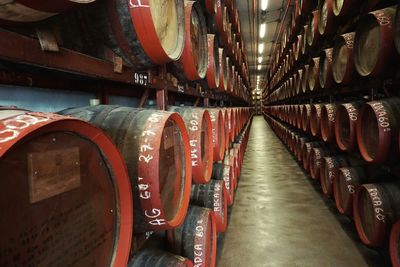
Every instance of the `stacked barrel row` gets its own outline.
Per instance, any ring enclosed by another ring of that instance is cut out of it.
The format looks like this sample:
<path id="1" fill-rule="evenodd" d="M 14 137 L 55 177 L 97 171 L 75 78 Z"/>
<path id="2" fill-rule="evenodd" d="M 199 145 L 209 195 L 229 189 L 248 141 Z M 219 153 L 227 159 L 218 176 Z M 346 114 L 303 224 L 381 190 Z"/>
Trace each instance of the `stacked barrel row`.
<path id="1" fill-rule="evenodd" d="M 296 1 L 295 9 L 292 14 L 291 21 L 284 35 L 282 49 L 277 54 L 269 75 L 269 84 L 265 96 L 268 103 L 279 101 L 300 96 L 317 96 L 321 93 L 328 95 L 333 95 L 341 90 L 349 87 L 354 90 L 361 90 L 355 85 L 373 79 L 390 78 L 394 76 L 397 68 L 393 66 L 397 59 L 396 47 L 400 49 L 398 33 L 399 18 L 397 10 L 399 6 L 393 5 L 393 1 L 342 1 L 326 0 L 317 5 L 314 1 Z M 361 8 L 353 9 L 349 7 L 355 2 L 359 2 Z M 360 19 L 353 20 L 351 16 L 356 16 L 361 10 Z"/>
<path id="2" fill-rule="evenodd" d="M 216 241 L 216 231 L 225 232 L 227 221 L 226 212 L 227 206 L 232 204 L 247 141 L 251 112 L 249 108 L 197 108 L 169 107 L 170 111 L 162 111 L 114 106 L 92 106 L 61 111 L 62 115 L 32 112 L 11 108 L 1 108 L 0 113 L 0 167 L 3 171 L 0 203 L 3 210 L 1 232 L 3 236 L 0 246 L 0 266 L 25 265 L 38 265 L 127 266 L 129 258 L 132 266 L 136 266 L 136 255 L 150 266 L 155 262 L 164 266 L 169 262 L 182 266 L 188 266 L 197 261 L 198 251 L 176 251 L 178 242 L 204 242 L 195 248 L 206 246 L 199 266 L 215 266 L 215 246 L 207 246 Z M 150 232 L 168 231 L 170 250 L 190 259 L 186 259 L 160 251 L 155 254 L 141 254 L 137 238 Z M 191 223 L 203 219 L 204 239 L 193 238 L 200 227 Z M 205 208 L 189 207 L 190 201 Z M 178 232 L 183 226 L 185 230 L 180 237 Z"/>
<path id="3" fill-rule="evenodd" d="M 382 163 L 388 166 L 397 166 L 400 153 L 399 143 L 400 135 L 398 123 L 400 121 L 399 98 L 391 98 L 369 102 L 360 101 L 338 104 L 326 103 L 318 104 L 269 106 L 264 109 L 267 120 L 277 134 L 289 148 L 304 169 L 315 180 L 321 183 L 322 191 L 326 196 L 334 198 L 337 208 L 340 213 L 353 218 L 360 238 L 364 244 L 374 247 L 381 247 L 387 245 L 390 231 L 394 223 L 399 219 L 400 202 L 396 196 L 400 193 L 396 175 L 381 167 Z M 398 266 L 399 255 L 398 251 L 399 235 L 398 225 L 392 230 L 390 249 L 393 265 Z"/>
<path id="4" fill-rule="evenodd" d="M 183 83 L 195 82 L 206 88 L 235 96 L 247 101 L 251 100 L 248 93 L 249 83 L 248 65 L 245 54 L 238 12 L 234 1 L 228 0 L 224 1 L 220 0 L 193 1 L 181 0 L 152 1 L 146 0 L 116 1 L 112 0 L 100 1 L 91 0 L 83 1 L 62 0 L 55 3 L 44 3 L 38 0 L 28 1 L 17 0 L 9 1 L 0 7 L 0 25 L 17 31 L 31 26 L 28 24 L 48 19 L 41 23 L 49 28 L 61 29 L 57 35 L 57 40 L 64 46 L 80 52 L 109 60 L 111 58 L 118 69 L 128 66 L 136 71 L 144 71 L 160 65 L 168 64 L 167 69 Z M 73 8 L 77 10 L 56 16 L 60 12 Z M 35 24 L 31 25 L 34 30 Z"/>

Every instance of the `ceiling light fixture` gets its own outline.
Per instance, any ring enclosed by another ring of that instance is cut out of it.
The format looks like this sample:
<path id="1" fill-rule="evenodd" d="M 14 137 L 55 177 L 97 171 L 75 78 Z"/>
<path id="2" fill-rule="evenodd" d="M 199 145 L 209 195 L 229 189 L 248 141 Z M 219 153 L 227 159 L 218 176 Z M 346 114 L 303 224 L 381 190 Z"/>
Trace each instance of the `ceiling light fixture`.
<path id="1" fill-rule="evenodd" d="M 258 63 L 262 63 L 263 58 L 262 57 L 258 57 Z"/>
<path id="2" fill-rule="evenodd" d="M 261 0 L 261 10 L 266 11 L 266 10 L 268 6 L 268 0 Z"/>
<path id="3" fill-rule="evenodd" d="M 258 49 L 258 51 L 260 54 L 263 53 L 264 49 L 264 44 L 262 43 L 260 43 Z"/>
<path id="4" fill-rule="evenodd" d="M 259 32 L 260 38 L 264 38 L 266 33 L 266 23 L 262 23 L 260 26 L 260 30 Z"/>
<path id="5" fill-rule="evenodd" d="M 258 65 L 258 70 L 261 70 L 262 66 L 260 65 Z"/>

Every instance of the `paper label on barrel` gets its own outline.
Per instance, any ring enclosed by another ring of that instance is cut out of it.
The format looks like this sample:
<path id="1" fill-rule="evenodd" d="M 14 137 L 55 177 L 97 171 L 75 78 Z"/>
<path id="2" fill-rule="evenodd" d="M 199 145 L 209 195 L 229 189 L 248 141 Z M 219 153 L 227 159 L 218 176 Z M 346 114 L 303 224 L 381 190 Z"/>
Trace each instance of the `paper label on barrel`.
<path id="1" fill-rule="evenodd" d="M 68 148 L 43 152 L 28 153 L 28 166 L 30 201 L 32 204 L 40 201 L 63 193 L 79 187 L 80 185 L 80 168 L 79 147 L 71 147 L 73 148 Z"/>

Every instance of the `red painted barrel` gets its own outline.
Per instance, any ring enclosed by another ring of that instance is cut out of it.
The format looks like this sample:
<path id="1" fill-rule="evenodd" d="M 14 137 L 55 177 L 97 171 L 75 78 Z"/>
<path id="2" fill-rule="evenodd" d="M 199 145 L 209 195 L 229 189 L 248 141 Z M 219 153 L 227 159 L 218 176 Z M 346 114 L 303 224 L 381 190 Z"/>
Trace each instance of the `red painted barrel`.
<path id="1" fill-rule="evenodd" d="M 334 142 L 336 141 L 335 136 L 335 121 L 337 106 L 336 104 L 326 104 L 321 107 L 321 124 L 320 122 L 321 136 L 324 142 Z"/>
<path id="2" fill-rule="evenodd" d="M 400 109 L 400 98 L 390 98 L 381 100 L 373 101 L 366 103 L 361 110 L 358 124 L 357 125 L 357 138 L 358 146 L 362 156 L 367 162 L 376 163 L 382 163 L 388 160 L 395 160 L 399 153 L 399 131 Z"/>
<path id="3" fill-rule="evenodd" d="M 377 247 L 383 246 L 387 241 L 390 229 L 393 223 L 399 219 L 400 211 L 400 189 L 399 184 L 393 183 L 383 183 L 379 184 L 364 184 L 359 187 L 354 198 L 353 211 L 356 228 L 361 241 L 368 246 Z"/>
<path id="4" fill-rule="evenodd" d="M 320 5 L 319 8 L 318 12 L 319 16 L 318 30 L 320 35 L 329 35 L 333 32 L 334 24 L 334 19 L 333 4 L 334 0 L 323 0 Z"/>
<path id="5" fill-rule="evenodd" d="M 179 227 L 168 231 L 167 234 L 169 246 L 172 252 L 188 258 L 194 263 L 194 266 L 205 267 L 215 267 L 216 257 L 217 234 L 216 229 L 216 224 L 214 215 L 210 209 L 194 206 L 190 206 L 184 223 Z"/>
<path id="6" fill-rule="evenodd" d="M 310 61 L 309 68 L 309 77 L 308 84 L 310 91 L 315 91 L 319 89 L 320 87 L 319 76 L 320 62 L 320 58 L 314 58 Z"/>
<path id="7" fill-rule="evenodd" d="M 70 9 L 74 8 L 78 8 L 86 4 L 94 2 L 96 0 L 79 0 L 81 1 L 67 0 L 49 1 L 43 0 L 14 0 L 10 1 L 6 1 L 1 3 L 0 10 L 0 23 L 5 24 L 24 23 L 40 21 L 58 14 Z"/>
<path id="8" fill-rule="evenodd" d="M 332 65 L 333 77 L 336 83 L 343 84 L 349 84 L 352 80 L 354 76 L 355 72 L 354 61 L 354 52 L 353 52 L 355 32 L 351 32 L 339 36 L 336 41 L 333 50 L 333 60 Z"/>
<path id="9" fill-rule="evenodd" d="M 333 83 L 332 62 L 333 58 L 332 56 L 333 48 L 329 48 L 322 51 L 320 58 L 319 65 L 320 66 L 319 71 L 319 81 L 321 88 L 326 89 L 330 89 Z"/>
<path id="10" fill-rule="evenodd" d="M 388 64 L 393 58 L 392 56 L 395 50 L 393 32 L 394 17 L 396 10 L 396 6 L 391 7 L 371 12 L 364 16 L 358 24 L 355 37 L 354 46 L 355 67 L 358 73 L 362 76 L 381 77 L 388 68 Z"/>
<path id="11" fill-rule="evenodd" d="M 339 168 L 344 167 L 350 165 L 350 164 L 349 160 L 344 156 L 336 155 L 334 156 L 330 156 L 326 157 L 325 156 L 322 162 L 320 170 L 320 175 L 321 187 L 324 194 L 325 195 L 332 196 L 333 194 L 333 189 L 335 181 L 338 179 L 339 175 Z"/>
<path id="12" fill-rule="evenodd" d="M 218 45 L 217 40 L 213 34 L 208 34 L 208 54 L 207 75 L 207 79 L 208 87 L 211 89 L 217 89 L 219 86 L 220 82 L 220 64 L 219 60 L 220 58 Z M 221 80 L 222 83 L 224 81 L 222 80 Z"/>
<path id="13" fill-rule="evenodd" d="M 211 178 L 213 158 L 212 124 L 209 113 L 206 109 L 183 107 L 169 107 L 169 110 L 177 112 L 181 115 L 185 123 L 187 131 L 189 136 L 191 165 L 192 165 L 192 177 L 194 183 L 208 183 Z"/>
<path id="14" fill-rule="evenodd" d="M 313 148 L 318 148 L 322 146 L 323 144 L 323 143 L 318 141 L 314 141 L 312 142 L 306 142 L 302 148 L 302 152 L 303 156 L 302 157 L 303 167 L 305 171 L 309 173 L 310 172 L 310 168 L 311 160 L 310 158 Z"/>
<path id="15" fill-rule="evenodd" d="M 128 267 L 163 267 L 167 266 L 182 267 L 192 267 L 194 266 L 191 260 L 188 259 L 181 256 L 172 254 L 168 252 L 157 249 L 151 248 L 147 248 L 140 251 L 136 254 L 134 256 L 130 261 Z"/>
<path id="16" fill-rule="evenodd" d="M 223 112 L 219 109 L 208 109 L 210 116 L 212 126 L 213 148 L 213 161 L 219 161 L 223 160 L 224 153 L 226 148 L 225 133 L 225 123 L 223 115 Z"/>
<path id="17" fill-rule="evenodd" d="M 210 15 L 216 14 L 217 10 L 217 1 L 215 0 L 205 0 L 203 1 L 199 1 L 204 5 L 206 12 Z"/>
<path id="18" fill-rule="evenodd" d="M 64 110 L 60 113 L 83 119 L 97 126 L 108 134 L 121 152 L 127 165 L 129 174 L 132 184 L 133 195 L 135 200 L 134 206 L 135 212 L 134 229 L 136 233 L 142 233 L 151 230 L 164 230 L 176 227 L 181 224 L 185 217 L 189 201 L 191 182 L 191 176 L 189 138 L 183 121 L 177 113 L 115 106 L 101 106 L 95 106 Z"/>
<path id="19" fill-rule="evenodd" d="M 217 232 L 225 232 L 227 227 L 227 192 L 225 185 L 223 180 L 212 180 L 208 184 L 194 185 L 192 186 L 191 197 L 191 204 L 198 205 L 207 208 L 211 209 L 214 214 L 216 224 L 216 228 Z"/>
<path id="20" fill-rule="evenodd" d="M 185 21 L 184 0 L 166 0 L 162 1 L 140 0 L 132 0 L 128 3 L 124 1 L 117 1 L 107 0 L 103 8 L 104 10 L 102 15 L 105 23 L 110 25 L 109 29 L 102 29 L 109 32 L 104 33 L 110 41 L 111 47 L 114 51 L 128 61 L 133 69 L 147 69 L 156 65 L 170 62 L 178 60 L 181 56 L 184 47 L 185 37 Z"/>
<path id="21" fill-rule="evenodd" d="M 224 163 L 214 163 L 213 167 L 212 178 L 218 180 L 224 181 L 224 185 L 226 189 L 226 193 L 227 197 L 226 200 L 229 207 L 233 204 L 235 189 L 234 191 L 234 171 L 232 166 Z"/>
<path id="22" fill-rule="evenodd" d="M 217 6 L 216 14 L 215 19 L 217 29 L 220 34 L 224 33 L 227 27 L 226 23 L 227 23 L 226 19 L 226 15 L 224 7 L 224 2 L 223 4 L 222 0 L 216 0 Z"/>
<path id="23" fill-rule="evenodd" d="M 203 79 L 208 73 L 210 68 L 215 68 L 215 62 L 208 62 L 214 55 L 214 48 L 216 45 L 213 36 L 208 36 L 206 22 L 199 2 L 191 1 L 185 1 L 185 43 L 183 51 L 179 61 L 183 68 L 186 79 L 193 81 Z M 211 88 L 216 88 L 215 84 L 212 84 Z M 209 81 L 209 77 L 207 75 L 207 81 Z"/>
<path id="24" fill-rule="evenodd" d="M 73 265 L 88 266 L 93 265 L 118 267 L 127 265 L 132 235 L 132 222 L 133 212 L 131 186 L 122 156 L 107 135 L 94 126 L 80 120 L 49 113 L 41 113 L 15 109 L 8 110 L 3 108 L 0 113 L 0 168 L 2 170 L 0 204 L 2 209 L 0 250 L 4 252 L 1 257 L 2 266 Z M 43 250 L 45 253 L 35 253 Z"/>
<path id="25" fill-rule="evenodd" d="M 223 48 L 219 48 L 219 85 L 218 87 L 219 91 L 227 91 L 228 83 L 228 74 L 227 69 L 228 71 L 227 63 L 227 59 L 225 51 Z"/>
<path id="26" fill-rule="evenodd" d="M 357 140 L 356 135 L 357 125 L 359 118 L 360 109 L 363 103 L 361 102 L 354 102 L 348 103 L 338 105 L 336 113 L 335 124 L 335 135 L 337 144 L 340 149 L 346 151 L 352 151 L 356 148 Z"/>

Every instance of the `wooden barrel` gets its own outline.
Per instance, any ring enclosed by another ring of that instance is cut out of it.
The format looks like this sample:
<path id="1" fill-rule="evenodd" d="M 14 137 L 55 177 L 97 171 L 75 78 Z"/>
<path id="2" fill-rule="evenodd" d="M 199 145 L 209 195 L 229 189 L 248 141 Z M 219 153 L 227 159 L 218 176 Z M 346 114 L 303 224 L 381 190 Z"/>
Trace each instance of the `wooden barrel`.
<path id="1" fill-rule="evenodd" d="M 233 167 L 227 164 L 220 162 L 222 163 L 214 163 L 213 167 L 212 176 L 213 179 L 224 181 L 224 184 L 226 191 L 227 198 L 226 199 L 228 206 L 231 206 L 233 203 L 235 190 L 234 192 L 234 178 Z"/>
<path id="2" fill-rule="evenodd" d="M 308 92 L 309 90 L 308 82 L 309 80 L 309 66 L 307 63 L 303 68 L 303 76 L 301 82 L 301 90 L 303 93 L 303 94 Z"/>
<path id="3" fill-rule="evenodd" d="M 303 131 L 308 132 L 310 132 L 310 127 L 311 109 L 311 105 L 307 104 L 303 106 L 302 115 L 302 127 Z"/>
<path id="4" fill-rule="evenodd" d="M 356 147 L 357 142 L 356 133 L 360 110 L 363 102 L 352 102 L 350 103 L 346 103 L 338 105 L 336 113 L 335 122 L 335 132 L 336 142 L 339 148 L 344 151 L 354 151 Z"/>
<path id="5" fill-rule="evenodd" d="M 333 12 L 335 16 L 345 17 L 346 16 L 352 13 L 355 13 L 359 11 L 357 10 L 355 12 L 354 7 L 358 5 L 360 1 L 361 0 L 333 0 Z"/>
<path id="6" fill-rule="evenodd" d="M 102 31 L 106 31 L 104 35 L 113 51 L 124 58 L 134 69 L 147 69 L 156 65 L 170 62 L 178 60 L 181 56 L 184 47 L 185 37 L 185 21 L 184 0 L 164 0 L 160 1 L 142 0 L 133 0 L 128 3 L 124 1 L 119 1 L 107 0 L 103 8 L 95 11 L 98 22 L 102 27 Z"/>
<path id="7" fill-rule="evenodd" d="M 309 76 L 308 85 L 311 92 L 314 91 L 318 90 L 320 87 L 319 76 L 320 62 L 320 58 L 316 57 L 317 58 L 312 58 L 309 65 Z"/>
<path id="8" fill-rule="evenodd" d="M 305 171 L 309 173 L 310 171 L 310 164 L 311 160 L 310 158 L 313 148 L 321 147 L 324 144 L 321 142 L 317 141 L 313 141 L 311 142 L 306 142 L 302 148 L 303 153 L 302 157 L 303 167 Z"/>
<path id="9" fill-rule="evenodd" d="M 376 174 L 372 174 L 366 168 L 365 166 L 358 165 L 360 166 L 351 166 L 343 167 L 339 168 L 339 172 L 337 177 L 334 181 L 334 192 L 336 207 L 340 213 L 349 216 L 353 216 L 353 197 L 360 185 L 366 183 L 375 181 L 371 178 Z"/>
<path id="10" fill-rule="evenodd" d="M 333 5 L 334 0 L 323 0 L 320 5 L 319 8 L 318 12 L 319 16 L 318 30 L 320 35 L 329 35 L 333 32 L 334 24 L 334 14 L 333 9 L 334 3 Z"/>
<path id="11" fill-rule="evenodd" d="M 308 46 L 311 47 L 315 47 L 319 41 L 320 37 L 319 30 L 319 17 L 318 10 L 314 10 L 316 11 L 313 11 L 309 21 L 308 22 L 307 41 Z"/>
<path id="12" fill-rule="evenodd" d="M 307 33 L 308 35 L 308 27 L 309 27 L 308 25 L 304 25 L 303 28 L 302 38 L 301 53 L 303 56 L 306 55 L 308 46 Z"/>
<path id="13" fill-rule="evenodd" d="M 336 83 L 343 84 L 349 84 L 352 80 L 354 76 L 355 71 L 354 70 L 354 52 L 353 52 L 355 32 L 351 32 L 339 36 L 336 41 L 333 50 L 333 58 L 332 67 L 333 77 Z"/>
<path id="14" fill-rule="evenodd" d="M 191 260 L 188 259 L 181 256 L 172 254 L 168 252 L 157 249 L 151 248 L 147 248 L 138 252 L 129 262 L 128 267 L 163 267 L 167 266 L 182 267 L 192 267 L 194 266 Z"/>
<path id="15" fill-rule="evenodd" d="M 224 4 L 222 0 L 216 0 L 217 8 L 215 18 L 216 27 L 218 32 L 222 35 L 224 32 L 227 26 L 226 25 L 226 15 L 224 7 Z"/>
<path id="16" fill-rule="evenodd" d="M 310 166 L 310 174 L 312 178 L 316 180 L 320 180 L 320 176 L 321 172 L 320 169 L 325 166 L 323 166 L 324 158 L 333 154 L 333 151 L 332 151 L 324 145 L 322 145 L 318 147 L 313 147 L 310 152 L 310 158 L 309 162 Z"/>
<path id="17" fill-rule="evenodd" d="M 223 115 L 223 112 L 219 109 L 208 109 L 210 116 L 212 126 L 213 148 L 213 160 L 214 162 L 223 160 L 223 158 L 226 146 L 225 135 L 226 137 L 225 130 L 225 123 Z"/>
<path id="18" fill-rule="evenodd" d="M 333 195 L 333 190 L 334 184 L 337 179 L 339 179 L 339 168 L 351 165 L 347 157 L 339 155 L 333 155 L 335 156 L 330 156 L 324 157 L 321 163 L 320 172 L 320 177 L 321 187 L 324 195 L 331 196 Z"/>
<path id="19" fill-rule="evenodd" d="M 212 15 L 216 14 L 217 10 L 217 1 L 215 0 L 203 0 L 205 1 L 200 1 L 198 2 L 202 3 L 204 10 L 208 13 L 206 14 Z"/>
<path id="20" fill-rule="evenodd" d="M 222 108 L 224 109 L 221 109 L 223 116 L 225 132 L 225 149 L 228 149 L 229 146 L 231 141 L 230 138 L 230 128 L 231 120 L 229 116 L 228 111 L 226 108 Z"/>
<path id="21" fill-rule="evenodd" d="M 173 253 L 179 254 L 191 260 L 194 264 L 194 266 L 205 267 L 215 267 L 216 257 L 217 234 L 216 229 L 216 224 L 214 215 L 210 209 L 194 206 L 190 206 L 185 221 L 180 227 L 167 231 L 168 242 L 170 249 Z"/>
<path id="22" fill-rule="evenodd" d="M 0 8 L 0 24 L 26 23 L 40 21 L 58 14 L 72 8 L 78 8 L 86 4 L 94 2 L 96 0 L 60 0 L 56 1 L 34 0 L 27 1 L 25 0 L 11 0 L 9 1 L 2 1 Z"/>
<path id="23" fill-rule="evenodd" d="M 310 124 L 311 134 L 314 136 L 319 136 L 320 134 L 321 116 L 321 112 L 323 104 L 313 104 L 315 105 L 311 105 L 311 111 L 310 116 L 311 116 L 310 120 Z"/>
<path id="24" fill-rule="evenodd" d="M 209 71 L 209 69 L 216 66 L 214 62 L 210 65 L 210 56 L 214 57 L 214 48 L 216 44 L 214 40 L 214 35 L 210 36 L 207 35 L 207 31 L 206 22 L 199 2 L 191 1 L 185 1 L 185 45 L 181 56 L 179 60 L 186 78 L 190 81 L 193 81 L 205 78 Z M 210 88 L 215 88 L 215 84 L 211 84 Z M 207 81 L 209 81 L 208 77 L 207 75 Z"/>
<path id="25" fill-rule="evenodd" d="M 332 64 L 332 58 L 333 48 L 330 48 L 323 50 L 320 57 L 319 66 L 320 66 L 319 71 L 319 81 L 321 88 L 326 89 L 330 89 L 333 83 Z"/>
<path id="26" fill-rule="evenodd" d="M 181 115 L 185 123 L 187 131 L 189 135 L 190 152 L 190 156 L 192 168 L 192 177 L 194 183 L 208 183 L 211 178 L 213 158 L 212 124 L 209 112 L 205 109 L 184 107 L 169 107 L 169 110 L 177 112 Z"/>
<path id="27" fill-rule="evenodd" d="M 397 8 L 393 6 L 391 7 L 371 12 L 364 16 L 358 24 L 354 42 L 354 50 L 355 66 L 358 73 L 362 76 L 381 77 L 388 68 L 389 63 L 393 58 L 395 48 L 394 43 L 393 31 L 394 17 Z"/>
<path id="28" fill-rule="evenodd" d="M 395 161 L 399 154 L 399 136 L 400 104 L 400 98 L 390 98 L 381 100 L 373 101 L 366 103 L 361 110 L 359 120 L 357 126 L 357 141 L 360 152 L 366 162 L 377 163 L 382 163 L 388 160 Z"/>
<path id="29" fill-rule="evenodd" d="M 223 180 L 212 180 L 208 184 L 194 185 L 192 186 L 191 197 L 191 204 L 198 205 L 210 209 L 214 214 L 216 224 L 216 228 L 217 232 L 225 232 L 227 227 L 227 193 L 225 185 Z"/>
<path id="30" fill-rule="evenodd" d="M 131 186 L 123 159 L 111 140 L 99 129 L 83 121 L 50 113 L 42 113 L 13 109 L 4 109 L 0 109 L 0 168 L 2 172 L 0 205 L 2 210 L 0 250 L 4 252 L 1 257 L 1 266 L 49 266 L 53 265 L 64 266 L 70 265 L 89 266 L 127 266 L 130 249 L 133 212 Z"/>
<path id="31" fill-rule="evenodd" d="M 220 64 L 219 60 L 220 58 L 218 44 L 214 34 L 208 34 L 208 54 L 207 75 L 207 79 L 208 87 L 211 89 L 215 89 L 219 87 L 220 81 Z"/>
<path id="32" fill-rule="evenodd" d="M 399 267 L 400 265 L 400 252 L 399 248 L 400 234 L 400 220 L 396 220 L 398 221 L 392 226 L 390 234 L 389 245 L 389 250 L 391 262 L 393 267 Z"/>
<path id="33" fill-rule="evenodd" d="M 219 91 L 227 91 L 228 83 L 228 74 L 227 59 L 225 51 L 225 49 L 221 48 L 219 48 L 219 72 L 219 85 L 218 87 Z"/>
<path id="34" fill-rule="evenodd" d="M 394 40 L 396 49 L 399 54 L 400 54 L 400 7 L 398 4 L 396 11 L 394 22 L 394 29 L 393 27 L 394 35 Z"/>
<path id="35" fill-rule="evenodd" d="M 233 82 L 234 82 L 232 72 L 232 61 L 230 57 L 226 57 L 226 59 L 227 65 L 226 63 L 227 71 L 227 88 L 226 92 L 229 93 L 231 93 L 233 90 L 234 85 Z"/>
<path id="36" fill-rule="evenodd" d="M 228 123 L 229 141 L 230 141 L 229 144 L 232 143 L 235 137 L 234 129 L 235 125 L 235 115 L 232 109 L 230 108 L 228 108 L 226 109 L 227 113 Z M 227 149 L 229 147 L 228 145 Z"/>
<path id="37" fill-rule="evenodd" d="M 382 183 L 380 184 L 364 184 L 360 186 L 355 195 L 353 207 L 354 219 L 357 231 L 360 238 L 363 243 L 369 246 L 376 247 L 381 247 L 386 243 L 392 224 L 400 218 L 400 185 L 397 183 Z"/>
<path id="38" fill-rule="evenodd" d="M 151 230 L 164 230 L 176 227 L 181 224 L 185 216 L 189 201 L 191 182 L 191 176 L 189 138 L 183 121 L 178 114 L 164 111 L 149 110 L 115 106 L 104 106 L 103 105 L 63 110 L 59 113 L 73 116 L 89 122 L 100 128 L 108 134 L 121 152 L 128 167 L 128 171 L 132 184 L 133 196 L 135 200 L 134 207 L 135 212 L 134 229 L 135 233 L 142 233 Z"/>
<path id="39" fill-rule="evenodd" d="M 335 121 L 337 106 L 336 104 L 326 104 L 322 106 L 321 111 L 321 124 L 320 122 L 321 136 L 324 142 L 334 142 L 336 141 L 335 136 Z"/>

